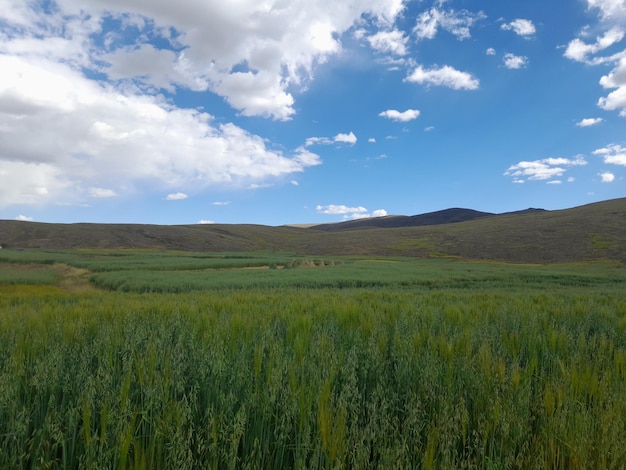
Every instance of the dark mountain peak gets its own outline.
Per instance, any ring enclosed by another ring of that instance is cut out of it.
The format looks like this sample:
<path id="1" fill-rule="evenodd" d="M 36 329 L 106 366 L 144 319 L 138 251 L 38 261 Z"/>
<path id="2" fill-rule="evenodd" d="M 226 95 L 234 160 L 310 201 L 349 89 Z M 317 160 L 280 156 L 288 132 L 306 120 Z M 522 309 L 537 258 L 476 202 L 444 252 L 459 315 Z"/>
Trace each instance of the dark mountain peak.
<path id="1" fill-rule="evenodd" d="M 451 208 L 442 210 L 413 216 L 390 216 L 360 219 L 337 223 L 316 225 L 310 228 L 314 230 L 329 231 L 330 232 L 366 228 L 389 228 L 410 227 L 445 224 L 463 222 L 496 215 L 491 213 L 462 208 Z"/>

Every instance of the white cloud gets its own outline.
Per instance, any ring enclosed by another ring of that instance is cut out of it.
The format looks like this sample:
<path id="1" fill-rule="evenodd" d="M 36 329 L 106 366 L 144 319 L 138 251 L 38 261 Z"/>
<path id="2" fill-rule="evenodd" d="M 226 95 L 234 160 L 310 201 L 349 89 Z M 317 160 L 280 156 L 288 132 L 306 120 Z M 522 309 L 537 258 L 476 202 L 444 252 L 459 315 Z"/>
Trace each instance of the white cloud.
<path id="1" fill-rule="evenodd" d="M 368 212 L 366 208 L 361 206 L 356 207 L 352 207 L 343 205 L 332 205 L 324 205 L 326 206 L 318 205 L 316 207 L 316 211 L 319 213 L 331 215 L 341 215 L 353 213 L 359 214 L 363 214 Z"/>
<path id="2" fill-rule="evenodd" d="M 7 26 L 0 48 L 50 58 L 53 53 L 62 63 L 75 62 L 86 68 L 109 74 L 110 79 L 132 81 L 135 86 L 171 89 L 180 87 L 200 91 L 208 90 L 218 94 L 244 115 L 260 115 L 282 120 L 288 119 L 295 113 L 293 91 L 301 91 L 312 77 L 316 66 L 341 51 L 340 37 L 356 24 L 389 28 L 405 7 L 403 0 L 364 0 L 328 4 L 322 0 L 299 0 L 267 3 L 254 0 L 239 0 L 235 6 L 228 2 L 207 2 L 192 0 L 175 3 L 157 0 L 126 2 L 115 0 L 58 0 L 44 13 L 38 2 L 4 1 L 0 18 Z"/>
<path id="3" fill-rule="evenodd" d="M 528 58 L 524 56 L 517 56 L 511 53 L 506 53 L 503 59 L 506 68 L 511 69 L 518 69 L 522 68 L 526 66 L 528 62 Z"/>
<path id="4" fill-rule="evenodd" d="M 610 89 L 615 88 L 615 90 L 610 93 L 605 97 L 601 97 L 598 101 L 598 106 L 603 109 L 608 111 L 620 109 L 620 116 L 626 117 L 626 57 L 622 57 L 615 68 L 607 75 L 601 78 L 600 83 L 604 88 Z"/>
<path id="5" fill-rule="evenodd" d="M 96 198 L 107 198 L 116 197 L 117 195 L 115 191 L 111 189 L 94 187 L 90 187 L 88 190 L 89 197 Z"/>
<path id="6" fill-rule="evenodd" d="M 333 141 L 333 140 L 329 138 L 325 137 L 310 137 L 306 139 L 305 146 L 320 145 L 328 145 L 334 142 Z"/>
<path id="7" fill-rule="evenodd" d="M 363 0 L 356 3 L 309 1 L 302 0 L 268 4 L 254 0 L 240 0 L 235 8 L 230 3 L 186 1 L 184 5 L 159 1 L 149 2 L 121 2 L 114 0 L 59 0 L 56 21 L 76 18 L 76 22 L 89 20 L 104 28 L 103 18 L 131 18 L 115 30 L 103 31 L 110 37 L 108 53 L 100 58 L 111 65 L 104 71 L 116 78 L 125 78 L 155 86 L 185 87 L 200 91 L 209 90 L 219 94 L 245 115 L 260 115 L 287 120 L 294 114 L 292 89 L 296 90 L 310 80 L 315 66 L 341 51 L 340 36 L 356 24 L 391 25 L 404 8 L 402 0 Z M 135 34 L 131 48 L 121 43 L 128 33 Z M 155 49 L 149 42 L 155 35 L 165 49 Z"/>
<path id="8" fill-rule="evenodd" d="M 496 54 L 496 50 L 493 48 L 491 47 L 487 49 L 485 53 L 490 56 L 491 56 Z"/>
<path id="9" fill-rule="evenodd" d="M 0 204 L 74 202 L 81 199 L 84 187 L 109 188 L 108 196 L 143 182 L 159 187 L 189 185 L 201 188 L 212 185 L 237 185 L 244 182 L 259 181 L 302 171 L 321 162 L 318 156 L 299 147 L 291 156 L 269 149 L 263 139 L 232 124 L 213 124 L 211 115 L 194 110 L 177 108 L 156 96 L 130 92 L 124 93 L 110 85 L 92 81 L 68 65 L 41 59 L 34 60 L 0 54 L 0 146 L 3 150 L 0 159 L 6 174 L 0 177 Z M 103 195 L 97 191 L 92 196 Z"/>
<path id="10" fill-rule="evenodd" d="M 383 53 L 390 53 L 399 56 L 403 56 L 407 54 L 407 50 L 406 45 L 409 39 L 404 34 L 404 32 L 395 29 L 388 31 L 380 31 L 371 36 L 367 37 L 367 40 L 372 48 L 377 51 Z"/>
<path id="11" fill-rule="evenodd" d="M 15 219 L 16 220 L 21 221 L 25 221 L 29 222 L 34 220 L 34 218 L 32 217 L 27 216 L 19 214 Z"/>
<path id="12" fill-rule="evenodd" d="M 615 176 L 613 173 L 609 172 L 602 172 L 604 173 L 599 173 L 598 176 L 600 176 L 603 183 L 610 183 L 614 181 L 615 177 Z"/>
<path id="13" fill-rule="evenodd" d="M 466 39 L 471 37 L 470 28 L 477 22 L 487 17 L 483 12 L 473 13 L 466 10 L 462 10 L 457 12 L 453 10 L 446 11 L 442 9 L 432 8 L 421 13 L 418 17 L 413 31 L 419 39 L 433 39 L 436 35 L 440 27 L 449 32 L 455 36 L 460 40 Z"/>
<path id="14" fill-rule="evenodd" d="M 306 139 L 305 146 L 306 147 L 314 145 L 329 145 L 333 143 L 347 143 L 352 145 L 357 142 L 357 137 L 352 131 L 348 133 L 339 133 L 332 138 L 324 137 L 311 137 Z"/>
<path id="15" fill-rule="evenodd" d="M 376 139 L 374 138 L 369 138 L 368 141 L 370 143 L 376 143 Z"/>
<path id="16" fill-rule="evenodd" d="M 188 198 L 188 195 L 184 193 L 180 192 L 176 192 L 178 193 L 171 193 L 167 195 L 165 199 L 169 201 L 179 200 L 183 200 Z"/>
<path id="17" fill-rule="evenodd" d="M 347 143 L 353 145 L 357 142 L 357 138 L 353 132 L 347 133 L 349 134 L 341 133 L 337 134 L 333 139 L 334 142 L 341 143 Z"/>
<path id="18" fill-rule="evenodd" d="M 548 180 L 555 177 L 560 177 L 567 171 L 567 167 L 574 166 L 582 166 L 588 164 L 582 156 L 578 156 L 574 159 L 562 158 L 548 158 L 540 160 L 530 161 L 522 161 L 508 168 L 504 175 L 514 177 L 514 183 L 522 183 L 526 180 Z"/>
<path id="19" fill-rule="evenodd" d="M 436 128 L 433 126 L 428 126 L 424 128 L 425 133 L 426 132 L 430 132 L 434 130 Z"/>
<path id="20" fill-rule="evenodd" d="M 545 184 L 549 184 L 558 185 L 562 184 L 562 181 L 558 180 L 553 180 L 549 181 Z"/>
<path id="21" fill-rule="evenodd" d="M 625 33 L 622 27 L 615 26 L 612 27 L 601 36 L 598 36 L 595 43 L 591 44 L 587 44 L 579 38 L 573 39 L 568 45 L 564 54 L 565 57 L 580 62 L 591 63 L 591 64 L 603 62 L 606 59 L 590 59 L 589 56 L 596 54 L 621 41 L 624 37 Z"/>
<path id="22" fill-rule="evenodd" d="M 291 184 L 294 186 L 299 186 L 299 182 L 296 180 L 291 180 L 290 183 Z"/>
<path id="23" fill-rule="evenodd" d="M 607 89 L 618 88 L 626 86 L 626 57 L 620 59 L 616 67 L 607 75 L 601 77 L 600 82 L 601 86 Z"/>
<path id="24" fill-rule="evenodd" d="M 395 110 L 391 109 L 379 113 L 379 117 L 384 117 L 396 121 L 403 122 L 407 122 L 415 119 L 420 116 L 420 111 L 415 109 L 408 109 L 402 112 Z"/>
<path id="25" fill-rule="evenodd" d="M 536 31 L 534 24 L 530 20 L 526 19 L 517 19 L 509 23 L 506 23 L 501 26 L 501 29 L 506 30 L 512 30 L 517 34 L 525 37 L 534 35 Z"/>
<path id="26" fill-rule="evenodd" d="M 198 221 L 197 224 L 214 224 L 215 222 L 211 220 L 206 219 L 202 219 Z"/>
<path id="27" fill-rule="evenodd" d="M 374 210 L 370 213 L 365 207 L 359 206 L 353 207 L 342 205 L 334 205 L 316 205 L 316 211 L 321 214 L 334 215 L 342 215 L 343 220 L 353 220 L 374 217 L 381 217 L 387 215 L 387 211 L 383 209 Z"/>
<path id="28" fill-rule="evenodd" d="M 413 70 L 405 80 L 410 82 L 428 85 L 443 86 L 458 90 L 474 90 L 479 88 L 479 80 L 474 77 L 469 73 L 457 70 L 449 66 L 445 66 L 438 68 L 425 69 L 420 65 Z"/>
<path id="29" fill-rule="evenodd" d="M 216 201 L 212 203 L 212 205 L 217 206 L 227 206 L 231 204 L 231 201 Z"/>
<path id="30" fill-rule="evenodd" d="M 604 148 L 598 149 L 593 152 L 594 155 L 599 155 L 603 157 L 604 163 L 618 165 L 622 166 L 626 166 L 626 149 L 620 145 L 612 144 Z"/>
<path id="31" fill-rule="evenodd" d="M 600 10 L 600 16 L 602 20 L 608 21 L 626 19 L 626 4 L 625 0 L 587 0 L 589 9 L 596 9 Z"/>
<path id="32" fill-rule="evenodd" d="M 594 126 L 603 122 L 603 118 L 585 118 L 580 121 L 576 123 L 576 126 L 581 127 L 589 127 Z"/>

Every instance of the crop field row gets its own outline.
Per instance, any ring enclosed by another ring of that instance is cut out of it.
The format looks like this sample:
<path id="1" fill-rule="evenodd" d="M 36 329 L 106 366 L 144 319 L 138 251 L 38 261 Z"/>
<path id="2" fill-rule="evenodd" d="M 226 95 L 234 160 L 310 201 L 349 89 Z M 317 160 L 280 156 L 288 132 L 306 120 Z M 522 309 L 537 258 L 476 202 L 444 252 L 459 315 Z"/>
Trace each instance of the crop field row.
<path id="1" fill-rule="evenodd" d="M 0 468 L 545 468 L 624 468 L 626 455 L 626 268 L 613 264 L 533 266 L 397 258 L 316 260 L 268 253 L 211 256 L 169 253 L 31 252 L 0 255 Z M 208 266 L 214 261 L 246 261 L 236 267 Z M 92 290 L 73 290 L 81 281 L 92 286 Z M 151 269 L 162 254 L 162 269 Z M 118 262 L 118 269 L 103 269 Z"/>

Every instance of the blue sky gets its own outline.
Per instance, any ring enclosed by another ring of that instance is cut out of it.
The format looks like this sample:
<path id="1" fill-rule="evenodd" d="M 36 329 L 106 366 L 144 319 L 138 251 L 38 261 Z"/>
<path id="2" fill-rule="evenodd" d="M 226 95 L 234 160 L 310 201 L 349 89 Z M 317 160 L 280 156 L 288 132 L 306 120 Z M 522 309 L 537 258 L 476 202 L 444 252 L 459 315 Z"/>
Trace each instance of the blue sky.
<path id="1" fill-rule="evenodd" d="M 456 206 L 501 213 L 533 207 L 560 209 L 626 196 L 626 0 L 553 0 L 547 8 L 545 1 L 393 0 L 232 0 L 0 0 L 0 218 L 52 222 L 109 222 L 171 224 L 218 223 L 274 224 L 321 223 L 394 214 L 414 215 Z"/>

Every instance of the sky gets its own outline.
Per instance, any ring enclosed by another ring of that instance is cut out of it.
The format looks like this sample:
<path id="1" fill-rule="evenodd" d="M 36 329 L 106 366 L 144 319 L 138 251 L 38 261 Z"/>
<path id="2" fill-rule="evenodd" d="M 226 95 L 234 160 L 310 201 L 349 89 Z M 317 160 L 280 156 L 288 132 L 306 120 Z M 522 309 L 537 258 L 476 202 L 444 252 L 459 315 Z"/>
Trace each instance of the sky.
<path id="1" fill-rule="evenodd" d="M 156 224 L 247 223 L 270 225 L 331 222 L 388 215 L 412 215 L 456 207 L 499 213 L 532 207 L 557 210 L 626 196 L 626 0 L 551 0 L 548 7 L 545 0 L 342 0 L 59 0 L 0 0 L 0 219 L 67 223 L 84 222 Z"/>

